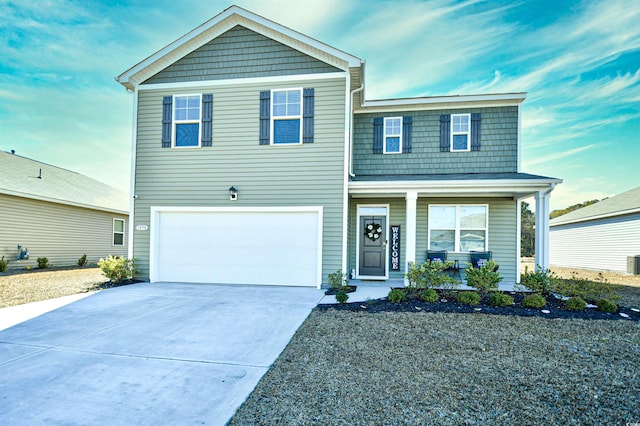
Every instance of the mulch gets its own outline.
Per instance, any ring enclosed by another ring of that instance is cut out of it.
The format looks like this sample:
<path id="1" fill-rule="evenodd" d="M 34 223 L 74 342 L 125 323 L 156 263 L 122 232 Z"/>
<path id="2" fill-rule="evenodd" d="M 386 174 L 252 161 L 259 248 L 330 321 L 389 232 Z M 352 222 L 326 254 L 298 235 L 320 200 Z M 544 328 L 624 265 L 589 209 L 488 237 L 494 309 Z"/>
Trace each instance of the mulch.
<path id="1" fill-rule="evenodd" d="M 512 316 L 571 319 L 604 320 L 623 320 L 640 321 L 640 313 L 632 311 L 630 307 L 619 306 L 617 313 L 602 312 L 595 308 L 588 308 L 583 311 L 571 311 L 564 308 L 564 301 L 552 296 L 546 297 L 547 303 L 543 308 L 537 309 L 523 307 L 522 301 L 526 293 L 514 292 L 503 292 L 514 298 L 514 305 L 506 307 L 497 307 L 491 306 L 488 296 L 484 297 L 478 305 L 470 306 L 458 302 L 454 295 L 438 290 L 439 297 L 437 301 L 432 303 L 422 301 L 418 296 L 409 294 L 405 301 L 396 303 L 388 301 L 386 298 L 369 300 L 365 302 L 357 302 L 341 304 L 322 304 L 317 307 L 321 310 L 333 309 L 345 311 L 374 313 L 387 312 L 432 312 L 486 314 Z M 627 314 L 628 318 L 622 317 L 620 313 Z M 543 309 L 550 313 L 542 313 Z"/>

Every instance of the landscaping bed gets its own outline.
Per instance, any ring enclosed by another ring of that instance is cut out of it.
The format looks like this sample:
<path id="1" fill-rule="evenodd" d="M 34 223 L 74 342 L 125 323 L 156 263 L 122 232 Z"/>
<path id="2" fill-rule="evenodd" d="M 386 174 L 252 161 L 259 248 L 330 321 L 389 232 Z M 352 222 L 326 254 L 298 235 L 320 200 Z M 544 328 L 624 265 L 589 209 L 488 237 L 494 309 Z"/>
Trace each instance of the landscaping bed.
<path id="1" fill-rule="evenodd" d="M 483 297 L 478 305 L 471 306 L 458 302 L 455 295 L 463 291 L 449 292 L 437 290 L 438 298 L 435 302 L 426 302 L 421 300 L 419 292 L 407 292 L 407 300 L 400 302 L 391 302 L 386 298 L 369 300 L 365 302 L 347 303 L 337 305 L 333 304 L 325 304 L 317 306 L 321 310 L 333 309 L 345 311 L 359 311 L 371 313 L 390 312 L 435 312 L 503 315 L 513 315 L 531 317 L 580 319 L 625 320 L 640 321 L 640 312 L 633 311 L 630 307 L 619 307 L 617 312 L 613 313 L 603 312 L 594 307 L 588 308 L 582 311 L 570 311 L 565 308 L 565 301 L 554 297 L 547 297 L 545 306 L 538 309 L 524 307 L 522 303 L 524 298 L 529 293 L 511 292 L 503 292 L 514 298 L 514 304 L 506 307 L 496 307 L 491 305 L 489 295 Z M 620 312 L 629 317 L 620 316 Z"/>

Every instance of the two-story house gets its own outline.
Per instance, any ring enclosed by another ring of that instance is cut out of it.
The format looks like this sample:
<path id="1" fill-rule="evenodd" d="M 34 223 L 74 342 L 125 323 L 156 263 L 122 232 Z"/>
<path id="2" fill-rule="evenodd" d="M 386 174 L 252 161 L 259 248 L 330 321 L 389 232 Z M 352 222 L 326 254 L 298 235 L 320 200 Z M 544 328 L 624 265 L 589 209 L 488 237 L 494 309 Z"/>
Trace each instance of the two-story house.
<path id="1" fill-rule="evenodd" d="M 357 279 L 401 280 L 410 262 L 425 260 L 427 249 L 447 250 L 449 258 L 467 262 L 471 251 L 491 251 L 506 282 L 516 282 L 519 276 L 520 218 L 519 199 L 535 195 L 538 202 L 538 264 L 548 265 L 548 205 L 550 192 L 560 180 L 520 172 L 520 105 L 525 99 L 524 93 L 430 97 L 368 101 L 364 97 L 364 61 L 243 9 L 233 6 L 116 77 L 133 95 L 133 160 L 130 257 L 136 257 L 140 277 L 156 281 L 319 286 L 336 270 L 352 271 Z"/>

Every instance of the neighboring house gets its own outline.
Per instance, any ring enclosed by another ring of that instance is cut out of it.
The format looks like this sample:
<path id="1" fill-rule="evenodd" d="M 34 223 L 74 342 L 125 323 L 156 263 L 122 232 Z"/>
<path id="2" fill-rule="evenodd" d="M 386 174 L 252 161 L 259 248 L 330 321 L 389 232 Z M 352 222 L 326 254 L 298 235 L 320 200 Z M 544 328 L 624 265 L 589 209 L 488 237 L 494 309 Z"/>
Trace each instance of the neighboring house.
<path id="1" fill-rule="evenodd" d="M 37 257 L 46 257 L 53 266 L 63 266 L 76 265 L 79 258 L 86 253 L 88 262 L 93 263 L 110 254 L 126 256 L 128 248 L 128 195 L 96 180 L 74 172 L 6 152 L 0 152 L 0 257 L 4 256 L 11 269 L 37 266 Z M 18 245 L 29 252 L 29 259 L 18 260 Z"/>
<path id="2" fill-rule="evenodd" d="M 364 61 L 358 58 L 240 8 L 233 6 L 115 78 L 134 96 L 133 166 L 132 193 L 136 195 L 131 221 L 132 244 L 130 254 L 138 260 L 140 278 L 163 281 L 320 286 L 335 270 L 352 271 L 357 278 L 375 280 L 401 279 L 411 261 L 425 262 L 427 248 L 449 250 L 451 259 L 469 262 L 469 250 L 491 250 L 507 283 L 519 278 L 520 199 L 535 195 L 539 202 L 538 215 L 548 215 L 549 193 L 560 180 L 520 172 L 520 104 L 525 100 L 525 93 L 429 97 L 369 101 L 364 98 Z M 539 225 L 540 265 L 548 258 L 545 245 L 547 228 Z"/>
<path id="3" fill-rule="evenodd" d="M 550 220 L 550 251 L 553 265 L 562 267 L 627 272 L 627 265 L 628 257 L 640 256 L 640 187 L 639 187 Z"/>

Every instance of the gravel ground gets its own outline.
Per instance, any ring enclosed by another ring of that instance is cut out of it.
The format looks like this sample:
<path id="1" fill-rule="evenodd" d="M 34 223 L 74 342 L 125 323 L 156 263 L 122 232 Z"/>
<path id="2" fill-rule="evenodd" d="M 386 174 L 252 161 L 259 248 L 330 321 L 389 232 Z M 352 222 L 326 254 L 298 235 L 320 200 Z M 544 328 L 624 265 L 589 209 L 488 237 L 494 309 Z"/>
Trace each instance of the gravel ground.
<path id="1" fill-rule="evenodd" d="M 87 267 L 80 269 L 43 270 L 22 271 L 18 274 L 14 271 L 0 274 L 0 308 L 34 302 L 101 289 L 108 280 L 97 267 Z"/>
<path id="2" fill-rule="evenodd" d="M 469 425 L 606 424 L 623 425 L 640 421 L 640 326 L 639 322 L 615 321 L 551 319 L 473 314 L 384 312 L 376 313 L 316 309 L 301 327 L 290 343 L 231 421 L 233 425 L 274 424 L 330 424 L 334 425 L 405 424 Z"/>

